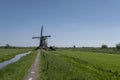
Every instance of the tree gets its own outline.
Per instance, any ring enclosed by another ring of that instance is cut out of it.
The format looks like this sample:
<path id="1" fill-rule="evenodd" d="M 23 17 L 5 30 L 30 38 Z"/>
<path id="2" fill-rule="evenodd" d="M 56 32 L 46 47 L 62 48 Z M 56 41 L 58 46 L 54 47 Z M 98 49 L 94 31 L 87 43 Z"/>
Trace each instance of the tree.
<path id="1" fill-rule="evenodd" d="M 117 45 L 116 43 L 116 48 L 119 49 L 120 49 L 120 43 L 118 43 Z"/>
<path id="2" fill-rule="evenodd" d="M 108 48 L 108 46 L 104 44 L 100 47 L 103 48 Z"/>
<path id="3" fill-rule="evenodd" d="M 10 48 L 10 45 L 8 44 L 6 44 L 5 48 Z"/>
<path id="4" fill-rule="evenodd" d="M 75 44 L 73 47 L 74 48 L 76 48 Z"/>

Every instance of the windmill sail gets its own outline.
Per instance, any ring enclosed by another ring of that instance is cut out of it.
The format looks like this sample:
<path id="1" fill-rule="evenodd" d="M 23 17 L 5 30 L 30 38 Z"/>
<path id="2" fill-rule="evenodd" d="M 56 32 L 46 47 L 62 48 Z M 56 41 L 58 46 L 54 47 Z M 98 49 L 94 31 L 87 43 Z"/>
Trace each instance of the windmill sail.
<path id="1" fill-rule="evenodd" d="M 39 48 L 42 48 L 43 44 L 43 39 L 42 41 L 43 37 L 43 27 L 42 25 L 41 30 L 40 42 Z"/>

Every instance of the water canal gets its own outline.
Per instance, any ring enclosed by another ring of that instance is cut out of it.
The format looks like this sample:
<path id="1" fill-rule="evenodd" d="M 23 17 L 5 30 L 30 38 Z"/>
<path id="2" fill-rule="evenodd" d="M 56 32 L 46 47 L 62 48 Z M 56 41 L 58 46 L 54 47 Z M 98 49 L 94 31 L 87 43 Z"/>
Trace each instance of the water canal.
<path id="1" fill-rule="evenodd" d="M 31 53 L 31 51 L 29 51 L 29 52 L 16 55 L 15 57 L 11 59 L 6 61 L 0 62 L 0 69 L 1 69 L 8 65 L 9 64 L 16 62 L 24 56 L 26 56 L 26 55 Z"/>

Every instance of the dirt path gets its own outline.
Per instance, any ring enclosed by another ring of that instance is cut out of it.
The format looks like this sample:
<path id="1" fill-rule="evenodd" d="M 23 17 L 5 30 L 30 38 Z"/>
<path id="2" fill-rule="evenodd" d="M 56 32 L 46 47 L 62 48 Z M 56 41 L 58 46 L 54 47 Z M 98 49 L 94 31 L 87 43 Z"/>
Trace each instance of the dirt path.
<path id="1" fill-rule="evenodd" d="M 26 75 L 25 75 L 23 80 L 38 80 L 38 78 L 39 74 L 38 76 L 39 70 L 39 60 L 40 56 L 39 58 L 40 54 L 40 50 L 38 50 L 38 53 L 35 60 L 32 65 L 28 71 Z"/>

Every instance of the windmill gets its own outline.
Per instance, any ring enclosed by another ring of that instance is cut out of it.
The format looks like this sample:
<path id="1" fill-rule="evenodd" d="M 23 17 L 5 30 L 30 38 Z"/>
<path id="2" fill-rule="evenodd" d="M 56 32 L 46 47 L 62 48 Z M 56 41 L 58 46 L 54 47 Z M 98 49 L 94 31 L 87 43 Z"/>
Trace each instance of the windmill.
<path id="1" fill-rule="evenodd" d="M 32 37 L 32 39 L 40 39 L 39 49 L 44 49 L 42 48 L 47 49 L 48 48 L 47 39 L 52 36 L 48 35 L 49 36 L 43 36 L 43 27 L 42 25 L 41 30 L 40 37 Z"/>

